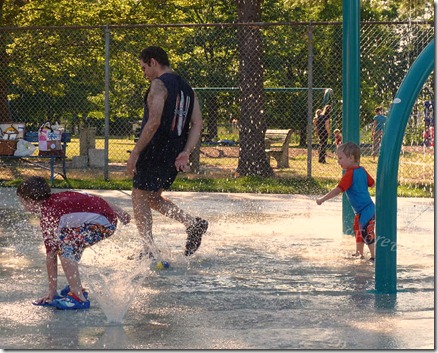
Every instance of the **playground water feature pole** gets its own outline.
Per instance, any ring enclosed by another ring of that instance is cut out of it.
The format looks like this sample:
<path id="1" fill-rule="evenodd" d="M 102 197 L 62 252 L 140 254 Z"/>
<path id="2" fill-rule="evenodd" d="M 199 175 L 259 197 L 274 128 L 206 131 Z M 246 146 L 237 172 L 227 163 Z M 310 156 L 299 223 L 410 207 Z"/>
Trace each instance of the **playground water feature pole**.
<path id="1" fill-rule="evenodd" d="M 434 41 L 432 41 L 420 54 L 411 67 L 404 79 L 393 101 L 385 130 L 390 132 L 383 135 L 378 164 L 376 182 L 376 237 L 377 235 L 375 274 L 375 288 L 378 293 L 397 293 L 397 190 L 398 170 L 402 142 L 411 111 L 420 91 L 433 69 L 434 63 Z"/>
<path id="2" fill-rule="evenodd" d="M 400 151 L 406 126 L 413 106 L 424 83 L 432 71 L 434 64 L 434 40 L 421 53 L 408 72 L 397 93 L 392 106 L 385 131 L 391 131 L 391 135 L 384 133 L 379 156 L 376 180 L 376 247 L 375 288 L 377 292 L 388 294 L 397 293 L 397 273 L 396 249 L 397 241 L 397 186 Z M 343 0 L 343 7 L 343 126 L 344 140 L 360 144 L 359 126 L 360 104 L 360 0 Z M 345 195 L 343 195 L 342 220 L 344 234 L 353 234 L 352 224 L 353 212 Z"/>
<path id="3" fill-rule="evenodd" d="M 344 136 L 344 141 L 350 141 L 359 144 L 359 135 L 360 97 L 360 4 L 360 0 L 343 0 L 343 48 L 342 52 L 343 72 L 343 90 L 342 94 L 343 100 L 343 125 L 342 129 Z M 347 198 L 343 193 L 343 205 L 342 209 L 343 229 L 344 234 L 352 235 L 353 231 L 352 227 L 354 214 Z"/>

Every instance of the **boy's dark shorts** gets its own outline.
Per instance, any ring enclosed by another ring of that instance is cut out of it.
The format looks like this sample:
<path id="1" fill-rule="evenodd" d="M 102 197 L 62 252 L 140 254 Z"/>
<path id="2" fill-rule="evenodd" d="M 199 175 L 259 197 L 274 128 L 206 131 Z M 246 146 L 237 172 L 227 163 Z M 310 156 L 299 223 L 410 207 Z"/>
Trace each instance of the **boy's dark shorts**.
<path id="1" fill-rule="evenodd" d="M 353 227 L 356 238 L 356 242 L 359 243 L 363 242 L 364 243 L 368 245 L 373 244 L 375 241 L 375 217 L 373 217 L 361 230 L 359 222 L 360 214 L 356 214 L 354 219 L 354 223 Z"/>

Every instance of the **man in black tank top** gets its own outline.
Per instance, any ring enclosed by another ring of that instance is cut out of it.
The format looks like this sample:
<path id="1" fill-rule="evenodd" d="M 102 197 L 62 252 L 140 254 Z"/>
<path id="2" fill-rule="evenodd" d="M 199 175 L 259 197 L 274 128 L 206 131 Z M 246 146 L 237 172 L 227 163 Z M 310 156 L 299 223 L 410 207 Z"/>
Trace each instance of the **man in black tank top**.
<path id="1" fill-rule="evenodd" d="M 167 54 L 161 47 L 151 46 L 144 49 L 140 55 L 140 65 L 144 75 L 151 83 L 144 100 L 144 113 L 140 136 L 127 162 L 127 172 L 133 179 L 132 200 L 135 220 L 140 235 L 144 236 L 146 241 L 144 255 L 155 258 L 152 233 L 152 216 L 151 209 L 185 224 L 187 236 L 185 255 L 190 256 L 199 248 L 202 238 L 208 227 L 208 222 L 198 217 L 194 217 L 185 212 L 172 202 L 162 196 L 162 191 L 170 188 L 179 171 L 184 171 L 188 169 L 189 157 L 200 137 L 203 123 L 199 103 L 194 91 L 188 83 L 171 69 Z"/>

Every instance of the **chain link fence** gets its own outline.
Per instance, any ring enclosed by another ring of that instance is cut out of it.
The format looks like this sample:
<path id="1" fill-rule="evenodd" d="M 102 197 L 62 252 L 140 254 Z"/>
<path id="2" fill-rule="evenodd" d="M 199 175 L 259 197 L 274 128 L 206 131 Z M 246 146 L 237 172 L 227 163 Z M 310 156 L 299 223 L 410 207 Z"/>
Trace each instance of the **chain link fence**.
<path id="1" fill-rule="evenodd" d="M 192 171 L 205 177 L 233 176 L 238 170 L 244 143 L 249 144 L 242 129 L 251 125 L 242 108 L 242 65 L 259 65 L 263 88 L 248 105 L 254 105 L 262 98 L 262 121 L 266 130 L 264 151 L 275 176 L 284 177 L 339 179 L 340 173 L 335 151 L 334 131 L 342 128 L 342 23 L 288 23 L 284 24 L 251 24 L 261 34 L 262 62 L 243 62 L 239 54 L 239 34 L 245 24 L 171 25 L 146 25 L 99 27 L 26 28 L 0 29 L 4 54 L 0 58 L 0 99 L 7 96 L 9 121 L 25 123 L 27 131 L 36 131 L 45 121 L 58 122 L 72 135 L 66 151 L 68 178 L 126 178 L 125 165 L 142 117 L 143 97 L 148 86 L 139 67 L 138 54 L 147 45 L 160 45 L 168 52 L 173 68 L 190 82 L 199 96 L 204 120 L 204 127 L 199 153 L 192 157 Z M 386 115 L 390 111 L 392 100 L 403 78 L 415 59 L 434 36 L 433 24 L 406 22 L 392 23 L 362 23 L 361 28 L 361 85 L 360 136 L 363 153 L 361 162 L 375 177 L 378 159 L 372 156 L 372 130 L 374 111 L 377 106 L 382 106 Z M 432 197 L 434 185 L 433 77 L 429 78 L 418 98 L 406 131 L 399 171 L 400 182 L 429 190 Z M 312 120 L 316 110 L 328 104 L 332 106 L 325 163 L 318 163 L 320 142 Z M 42 173 L 35 166 L 24 163 L 13 167 L 1 159 L 0 180 L 8 180 L 21 177 L 23 173 Z"/>

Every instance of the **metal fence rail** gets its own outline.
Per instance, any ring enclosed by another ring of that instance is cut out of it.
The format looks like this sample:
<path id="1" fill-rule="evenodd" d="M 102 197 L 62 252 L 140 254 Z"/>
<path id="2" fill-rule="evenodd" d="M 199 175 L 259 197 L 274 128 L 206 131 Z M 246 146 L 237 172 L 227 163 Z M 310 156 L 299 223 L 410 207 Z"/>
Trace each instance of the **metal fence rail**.
<path id="1" fill-rule="evenodd" d="M 199 169 L 195 163 L 194 168 L 201 176 L 231 175 L 236 172 L 241 148 L 241 94 L 239 72 L 238 35 L 241 24 L 209 24 L 205 25 L 165 25 L 0 29 L 5 41 L 6 61 L 0 62 L 0 95 L 8 97 L 10 120 L 25 123 L 28 131 L 36 131 L 45 121 L 60 122 L 73 137 L 67 149 L 67 168 L 69 177 L 116 178 L 123 176 L 128 150 L 133 148 L 135 129 L 142 114 L 142 99 L 148 84 L 139 69 L 138 54 L 147 45 L 162 45 L 168 52 L 173 68 L 190 82 L 199 95 L 205 123 L 199 157 Z M 263 113 L 267 129 L 293 130 L 289 145 L 289 168 L 277 168 L 275 157 L 268 157 L 277 176 L 296 177 L 339 178 L 340 171 L 336 161 L 333 131 L 342 127 L 342 23 L 282 23 L 278 24 L 256 24 L 262 36 L 263 94 L 264 98 Z M 377 162 L 371 155 L 371 131 L 375 106 L 381 105 L 388 114 L 393 96 L 413 61 L 434 36 L 433 25 L 425 23 L 402 22 L 398 23 L 361 23 L 361 90 L 360 137 L 363 148 L 362 162 L 374 176 Z M 431 138 L 433 122 L 433 109 L 425 103 L 434 101 L 432 76 L 420 94 L 406 132 L 399 174 L 401 183 L 411 183 L 424 188 L 433 188 L 433 142 Z M 309 113 L 321 108 L 327 103 L 332 107 L 327 165 L 318 163 L 318 139 Z M 2 166 L 0 179 L 14 179 L 24 173 L 41 172 L 25 166 L 18 172 L 11 173 L 9 166 Z M 281 140 L 270 143 L 270 149 L 281 149 Z M 102 151 L 93 161 L 89 149 Z"/>

